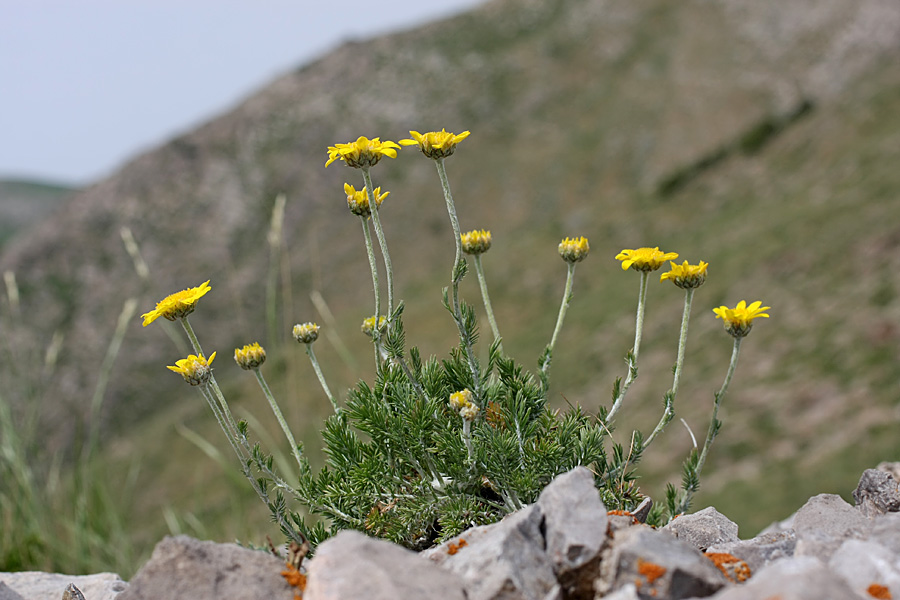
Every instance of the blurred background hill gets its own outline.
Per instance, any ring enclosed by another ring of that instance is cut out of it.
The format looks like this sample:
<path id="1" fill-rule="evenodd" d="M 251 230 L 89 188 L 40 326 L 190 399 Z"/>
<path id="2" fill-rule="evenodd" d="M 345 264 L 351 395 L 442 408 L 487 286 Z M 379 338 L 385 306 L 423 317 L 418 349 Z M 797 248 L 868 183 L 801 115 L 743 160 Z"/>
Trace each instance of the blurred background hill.
<path id="1" fill-rule="evenodd" d="M 333 389 L 343 390 L 371 374 L 371 350 L 358 325 L 372 312 L 370 282 L 358 221 L 347 210 L 342 184 L 362 185 L 360 174 L 337 163 L 325 170 L 326 147 L 361 135 L 396 140 L 415 130 L 473 131 L 447 164 L 463 230 L 489 228 L 495 244 L 483 261 L 506 351 L 532 368 L 552 331 L 566 273 L 555 247 L 564 236 L 588 236 L 592 254 L 578 268 L 572 306 L 553 362 L 552 403 L 608 406 L 612 382 L 625 371 L 622 357 L 632 343 L 638 277 L 612 258 L 622 249 L 656 245 L 692 262 L 709 261 L 709 281 L 697 292 L 677 413 L 700 438 L 732 348 L 711 308 L 759 299 L 773 308 L 746 341 L 695 508 L 712 504 L 741 525 L 742 538 L 789 514 L 815 492 L 850 493 L 863 469 L 897 458 L 900 248 L 900 6 L 891 0 L 706 1 L 494 0 L 468 13 L 398 34 L 348 44 L 275 80 L 227 113 L 136 158 L 109 177 L 66 196 L 56 209 L 0 246 L 0 270 L 15 274 L 20 304 L 4 299 L 2 322 L 8 352 L 0 365 L 5 395 L 22 419 L 40 407 L 41 445 L 48 456 L 84 439 L 101 364 L 126 299 L 137 298 L 142 313 L 167 294 L 210 280 L 212 288 L 190 320 L 208 352 L 219 351 L 216 374 L 241 413 L 258 416 L 263 443 L 283 448 L 252 379 L 229 361 L 233 348 L 258 340 L 270 353 L 265 370 L 292 423 L 312 453 L 319 447 L 318 427 L 330 408 L 289 329 L 295 322 L 317 321 L 329 332 L 316 349 Z M 145 549 L 170 530 L 221 540 L 236 536 L 258 543 L 276 532 L 229 460 L 212 460 L 227 448 L 199 396 L 165 368 L 187 352 L 167 335 L 165 322 L 145 328 L 133 317 L 111 375 L 100 414 L 106 472 L 136 490 L 128 511 L 135 544 Z M 454 343 L 453 326 L 439 303 L 452 261 L 452 236 L 434 166 L 409 148 L 373 169 L 374 183 L 391 192 L 381 212 L 396 272 L 396 294 L 406 302 L 407 340 L 427 354 L 443 355 Z M 674 363 L 682 300 L 679 289 L 651 281 L 639 378 L 630 392 L 616 438 L 655 426 Z M 677 484 L 692 438 L 677 419 L 648 451 L 641 468 L 643 492 L 660 499 L 667 480 Z M 140 278 L 120 236 L 128 227 L 150 271 Z M 268 242 L 275 198 L 286 196 L 282 238 Z M 481 307 L 474 275 L 462 286 L 467 301 Z M 214 446 L 191 442 L 197 432 Z"/>

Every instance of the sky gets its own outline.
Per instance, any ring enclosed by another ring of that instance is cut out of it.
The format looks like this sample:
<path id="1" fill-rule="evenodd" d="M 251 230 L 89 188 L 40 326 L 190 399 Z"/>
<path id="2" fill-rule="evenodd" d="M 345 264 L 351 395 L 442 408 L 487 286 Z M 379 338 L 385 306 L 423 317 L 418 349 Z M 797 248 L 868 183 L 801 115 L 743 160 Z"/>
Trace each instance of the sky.
<path id="1" fill-rule="evenodd" d="M 276 77 L 318 57 L 347 40 L 359 40 L 407 28 L 472 8 L 485 0 L 409 0 L 316 2 L 297 0 L 0 0 L 0 178 L 31 178 L 81 186 L 113 172 L 128 159 L 202 123 L 223 112 Z"/>

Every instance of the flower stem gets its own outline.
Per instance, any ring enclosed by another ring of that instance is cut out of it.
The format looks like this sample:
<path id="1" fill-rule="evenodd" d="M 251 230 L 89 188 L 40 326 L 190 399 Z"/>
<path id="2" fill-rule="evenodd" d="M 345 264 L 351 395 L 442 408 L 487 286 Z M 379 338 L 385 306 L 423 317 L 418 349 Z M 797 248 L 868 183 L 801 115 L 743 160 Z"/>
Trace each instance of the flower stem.
<path id="1" fill-rule="evenodd" d="M 340 410 L 327 384 L 311 344 L 305 344 L 306 350 L 320 383 L 326 395 L 331 403 L 336 414 L 340 414 Z"/>
<path id="2" fill-rule="evenodd" d="M 377 267 L 371 235 L 368 225 L 368 220 L 366 216 L 360 215 L 366 246 L 367 254 L 372 275 L 375 306 L 375 311 L 376 325 L 380 314 L 380 298 Z M 377 325 L 372 335 L 375 346 L 376 371 L 379 367 L 381 354 L 380 331 Z"/>
<path id="3" fill-rule="evenodd" d="M 489 321 L 494 338 L 498 343 L 498 348 L 501 354 L 503 353 L 503 348 L 499 331 L 492 308 L 480 255 L 475 254 L 473 258 L 484 304 L 486 313 Z"/>
<path id="4" fill-rule="evenodd" d="M 705 442 L 694 469 L 695 478 L 698 482 L 710 448 L 717 435 L 722 423 L 716 418 L 719 408 L 729 386 L 737 365 L 742 337 L 734 337 L 734 343 L 730 363 L 723 383 L 720 389 L 715 395 L 714 406 Z M 688 509 L 693 493 L 693 489 L 685 489 L 677 512 L 682 513 Z"/>
<path id="5" fill-rule="evenodd" d="M 624 381 L 620 387 L 619 391 L 607 416 L 605 422 L 607 424 L 611 423 L 620 408 L 625 395 L 636 376 L 637 367 L 636 366 L 639 354 L 641 341 L 646 301 L 646 294 L 649 275 L 649 271 L 641 271 L 639 295 L 636 320 L 635 337 L 633 348 L 628 357 L 628 372 Z"/>
<path id="6" fill-rule="evenodd" d="M 471 345 L 471 339 L 466 330 L 461 313 L 458 289 L 459 283 L 464 273 L 461 242 L 461 233 L 458 219 L 443 158 L 435 159 L 435 164 L 438 172 L 454 236 L 455 248 L 454 266 L 451 272 L 452 309 L 453 317 L 456 322 L 464 349 L 467 356 L 477 397 L 479 395 L 480 381 L 473 351 Z"/>
<path id="7" fill-rule="evenodd" d="M 559 306 L 559 314 L 556 318 L 556 326 L 553 330 L 553 334 L 550 338 L 550 343 L 544 353 L 544 359 L 541 365 L 541 381 L 544 382 L 544 392 L 546 390 L 550 368 L 550 363 L 553 358 L 553 349 L 556 348 L 556 341 L 559 337 L 559 333 L 562 329 L 563 322 L 566 318 L 566 313 L 569 309 L 569 304 L 572 300 L 572 284 L 575 280 L 575 263 L 565 263 L 568 267 L 566 274 L 566 288 L 563 292 L 563 299 Z"/>
<path id="8" fill-rule="evenodd" d="M 394 288 L 393 283 L 393 274 L 392 265 L 386 241 L 378 212 L 377 201 L 375 197 L 372 181 L 368 168 L 363 168 L 362 172 L 369 200 L 369 204 L 372 220 L 382 253 L 385 266 L 387 282 L 387 310 L 388 320 L 392 317 L 394 308 L 393 293 Z M 376 309 L 376 318 L 379 315 Z"/>
<path id="9" fill-rule="evenodd" d="M 210 376 L 209 385 L 218 401 L 218 403 L 232 436 L 237 440 L 239 440 L 245 451 L 249 452 L 249 443 L 244 436 L 239 434 L 239 429 L 231 411 L 217 382 L 214 373 L 211 372 Z M 182 326 L 191 342 L 194 351 L 199 355 L 205 357 L 198 339 L 186 315 L 180 319 Z"/>
<path id="10" fill-rule="evenodd" d="M 646 448 L 674 417 L 674 402 L 677 395 L 679 384 L 683 366 L 687 335 L 693 295 L 695 288 L 685 288 L 685 299 L 675 368 L 674 372 L 672 388 L 666 393 L 664 400 L 665 407 L 662 417 L 654 430 L 645 442 L 644 447 Z"/>
<path id="11" fill-rule="evenodd" d="M 299 453 L 297 444 L 279 406 L 270 389 L 259 368 L 252 369 L 263 392 L 290 445 L 292 453 L 296 460 L 301 473 L 303 470 L 303 464 Z"/>
<path id="12" fill-rule="evenodd" d="M 467 453 L 469 464 L 474 463 L 474 450 L 472 442 L 471 427 L 471 422 L 463 418 L 462 438 L 467 449 Z"/>

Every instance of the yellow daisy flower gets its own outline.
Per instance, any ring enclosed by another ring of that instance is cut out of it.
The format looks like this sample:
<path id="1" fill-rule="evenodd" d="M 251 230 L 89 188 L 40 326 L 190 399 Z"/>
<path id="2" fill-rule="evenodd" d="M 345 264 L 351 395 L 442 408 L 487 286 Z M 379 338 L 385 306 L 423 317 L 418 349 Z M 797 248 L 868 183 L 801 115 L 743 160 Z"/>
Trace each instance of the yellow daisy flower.
<path id="1" fill-rule="evenodd" d="M 253 344 L 245 345 L 239 349 L 235 349 L 234 359 L 241 368 L 247 370 L 256 369 L 264 363 L 266 359 L 266 351 L 259 343 L 255 342 Z"/>
<path id="2" fill-rule="evenodd" d="M 588 241 L 586 237 L 572 238 L 566 237 L 559 245 L 558 250 L 561 257 L 568 263 L 574 263 L 582 261 L 588 254 L 590 249 Z"/>
<path id="3" fill-rule="evenodd" d="M 364 188 L 358 191 L 352 185 L 345 183 L 344 190 L 347 196 L 347 200 L 348 206 L 352 213 L 359 216 L 369 216 L 371 212 L 367 190 Z M 375 197 L 377 207 L 380 207 L 384 199 L 391 192 L 380 193 L 380 186 L 373 190 Z"/>
<path id="4" fill-rule="evenodd" d="M 622 261 L 622 269 L 626 271 L 629 267 L 637 271 L 652 271 L 657 270 L 662 266 L 665 261 L 674 259 L 678 257 L 678 253 L 665 253 L 660 251 L 658 247 L 652 248 L 643 247 L 636 249 L 623 249 L 615 258 Z"/>
<path id="5" fill-rule="evenodd" d="M 343 160 L 348 166 L 356 168 L 365 168 L 376 165 L 384 155 L 392 158 L 396 158 L 398 146 L 395 142 L 389 141 L 382 142 L 378 137 L 371 139 L 361 136 L 355 142 L 347 143 L 338 143 L 334 146 L 330 146 L 327 151 L 329 158 L 325 165 L 326 167 L 338 159 Z"/>
<path id="6" fill-rule="evenodd" d="M 697 288 L 705 282 L 707 275 L 708 262 L 700 261 L 699 265 L 690 265 L 687 260 L 681 266 L 671 261 L 671 271 L 661 274 L 660 281 L 670 280 L 677 286 L 683 289 Z"/>
<path id="7" fill-rule="evenodd" d="M 732 337 L 744 337 L 749 333 L 752 327 L 752 321 L 756 318 L 769 318 L 769 314 L 762 312 L 772 308 L 767 306 L 761 306 L 761 301 L 754 302 L 748 306 L 745 301 L 741 300 L 733 310 L 723 305 L 713 310 L 717 317 L 723 319 L 725 328 Z"/>
<path id="8" fill-rule="evenodd" d="M 187 358 L 178 360 L 175 366 L 167 366 L 167 368 L 182 375 L 185 381 L 194 386 L 205 384 L 208 382 L 211 376 L 211 370 L 210 366 L 216 355 L 214 351 L 208 360 L 201 356 L 190 354 Z"/>
<path id="9" fill-rule="evenodd" d="M 442 132 L 430 132 L 423 134 L 416 131 L 409 131 L 413 139 L 407 139 L 399 140 L 400 144 L 405 146 L 418 145 L 421 151 L 428 157 L 434 159 L 438 159 L 447 157 L 453 154 L 458 143 L 470 135 L 470 131 L 465 131 L 460 134 L 454 134 L 442 129 Z"/>
<path id="10" fill-rule="evenodd" d="M 158 302 L 155 309 L 142 315 L 144 320 L 142 325 L 147 326 L 158 318 L 163 317 L 171 321 L 184 317 L 190 314 L 194 311 L 197 301 L 203 296 L 210 291 L 209 279 L 198 287 L 190 288 L 184 290 L 170 295 Z"/>
<path id="11" fill-rule="evenodd" d="M 474 230 L 469 232 L 461 234 L 461 243 L 463 252 L 472 255 L 478 255 L 484 253 L 490 249 L 492 241 L 491 232 L 484 230 Z"/>

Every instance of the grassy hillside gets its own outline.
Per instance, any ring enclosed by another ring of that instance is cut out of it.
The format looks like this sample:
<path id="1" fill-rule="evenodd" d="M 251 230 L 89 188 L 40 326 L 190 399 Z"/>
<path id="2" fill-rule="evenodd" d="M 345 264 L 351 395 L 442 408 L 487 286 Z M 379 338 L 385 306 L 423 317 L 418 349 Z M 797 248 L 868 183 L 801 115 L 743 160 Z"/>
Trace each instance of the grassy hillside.
<path id="1" fill-rule="evenodd" d="M 533 366 L 553 328 L 566 274 L 555 247 L 563 236 L 586 235 L 593 252 L 578 269 L 573 302 L 553 365 L 552 402 L 608 406 L 612 381 L 624 372 L 623 353 L 631 346 L 638 279 L 612 259 L 620 249 L 655 245 L 710 264 L 710 280 L 697 292 L 678 411 L 698 437 L 704 433 L 713 396 L 727 368 L 731 342 L 710 310 L 715 306 L 759 299 L 773 308 L 748 339 L 721 416 L 725 423 L 694 506 L 714 505 L 741 524 L 743 536 L 792 512 L 812 493 L 852 491 L 861 470 L 898 453 L 896 391 L 900 306 L 897 296 L 899 180 L 895 165 L 900 143 L 900 69 L 889 50 L 900 36 L 898 11 L 891 3 L 817 2 L 629 2 L 497 0 L 472 13 L 409 32 L 345 46 L 279 80 L 222 117 L 146 155 L 81 194 L 33 236 L 4 250 L 0 266 L 17 271 L 30 310 L 12 336 L 40 356 L 56 331 L 66 334 L 55 377 L 41 382 L 49 447 L 65 448 L 82 426 L 99 365 L 125 298 L 138 297 L 142 313 L 168 293 L 212 279 L 213 288 L 191 320 L 206 348 L 219 351 L 217 376 L 237 403 L 275 431 L 262 398 L 228 358 L 233 348 L 258 339 L 270 350 L 267 375 L 309 448 L 318 448 L 317 427 L 329 408 L 299 347 L 287 339 L 290 324 L 310 320 L 327 323 L 310 298 L 320 293 L 337 320 L 317 351 L 332 388 L 346 390 L 359 377 L 371 378 L 371 350 L 358 325 L 372 310 L 364 247 L 357 220 L 346 210 L 342 183 L 361 184 L 357 173 L 336 164 L 324 170 L 326 146 L 365 135 L 397 140 L 413 130 L 473 131 L 447 163 L 463 229 L 490 228 L 495 245 L 483 260 L 506 351 Z M 157 323 L 145 330 L 134 320 L 113 373 L 103 412 L 110 473 L 136 472 L 135 536 L 145 548 L 169 528 L 217 539 L 260 537 L 273 529 L 234 476 L 187 440 L 186 426 L 226 450 L 200 399 L 163 367 L 182 356 Z M 412 150 L 375 168 L 375 183 L 392 192 L 382 211 L 410 342 L 427 354 L 444 354 L 454 342 L 452 324 L 440 307 L 440 288 L 448 282 L 453 242 L 434 167 Z M 652 283 L 639 372 L 617 435 L 654 426 L 674 361 L 682 299 L 678 289 Z M 643 490 L 660 498 L 665 481 L 677 481 L 691 438 L 677 419 L 645 456 Z M 276 253 L 279 334 L 267 337 L 266 290 L 271 267 L 266 236 L 275 196 L 281 191 L 288 195 L 283 243 Z M 118 236 L 122 225 L 132 228 L 152 273 L 149 283 L 140 282 Z M 463 283 L 468 301 L 481 305 L 473 276 Z"/>

